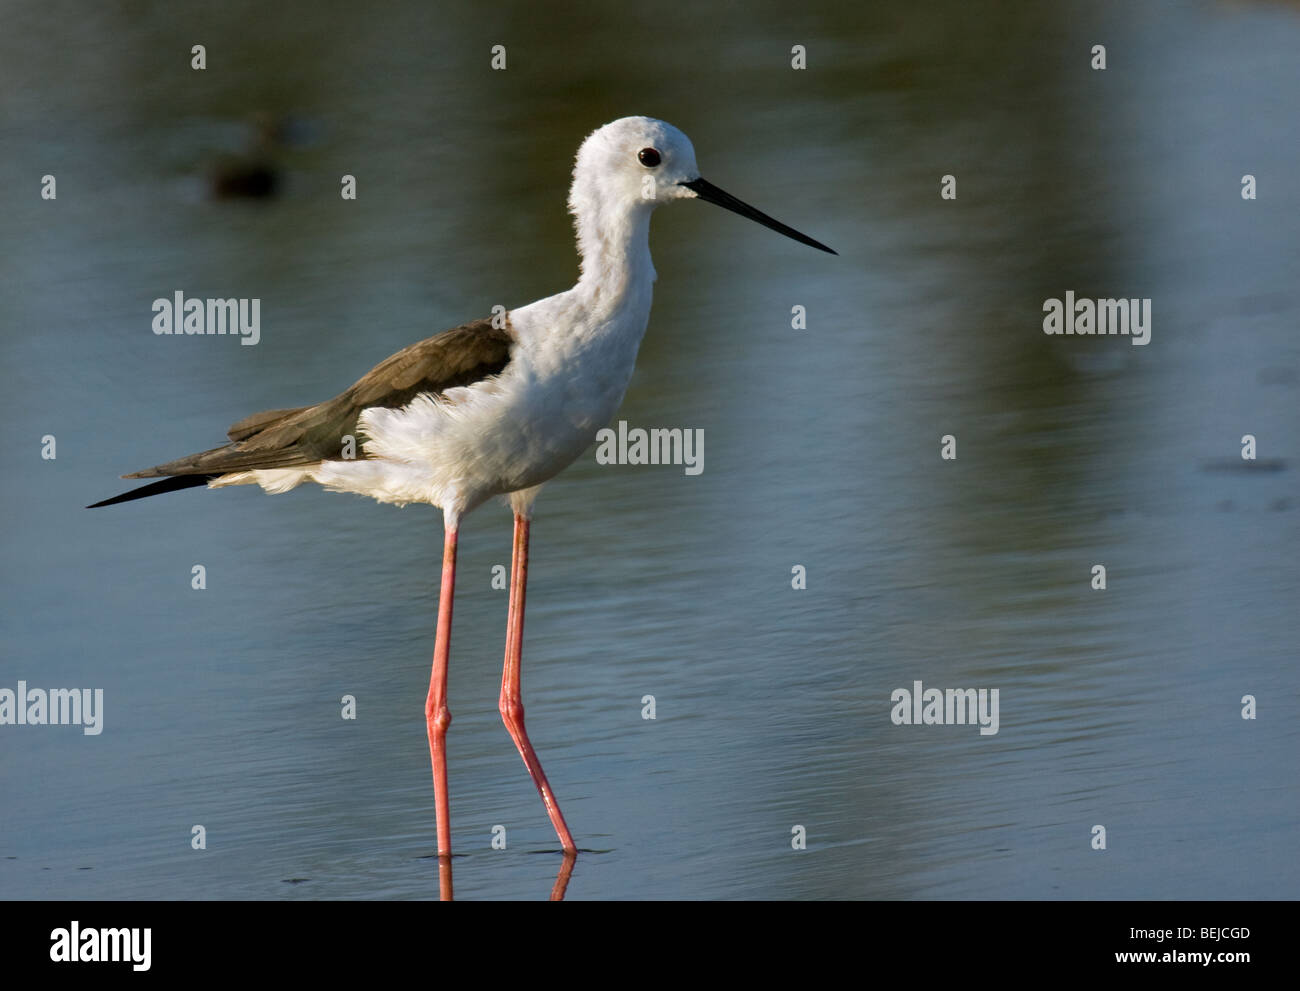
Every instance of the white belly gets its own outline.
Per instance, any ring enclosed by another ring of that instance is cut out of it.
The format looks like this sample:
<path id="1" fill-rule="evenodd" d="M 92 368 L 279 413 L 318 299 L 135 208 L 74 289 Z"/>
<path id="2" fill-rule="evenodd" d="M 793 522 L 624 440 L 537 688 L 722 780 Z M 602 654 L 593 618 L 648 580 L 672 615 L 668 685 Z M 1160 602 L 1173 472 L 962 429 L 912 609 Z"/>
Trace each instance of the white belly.
<path id="1" fill-rule="evenodd" d="M 390 503 L 427 502 L 464 514 L 492 497 L 539 486 L 568 466 L 592 444 L 598 430 L 609 422 L 618 409 L 630 379 L 645 323 L 616 332 L 561 335 L 549 330 L 536 334 L 525 310 L 510 315 L 521 340 L 509 366 L 496 378 L 446 392 L 441 399 L 420 395 L 405 408 L 364 410 L 359 423 L 366 460 L 325 462 L 310 476 L 330 489 L 359 492 Z"/>
<path id="2" fill-rule="evenodd" d="M 583 299 L 571 290 L 510 313 L 511 327 L 518 340 L 507 367 L 497 376 L 472 385 L 447 390 L 440 398 L 425 393 L 400 409 L 373 407 L 362 412 L 358 424 L 358 459 L 328 461 L 298 469 L 249 471 L 224 476 L 213 485 L 258 483 L 269 492 L 284 492 L 309 479 L 335 491 L 356 492 L 390 504 L 431 503 L 460 516 L 493 497 L 538 487 L 569 465 L 592 444 L 599 429 L 609 423 L 622 401 L 648 319 L 650 298 L 648 282 L 645 291 L 601 319 L 590 318 Z"/>

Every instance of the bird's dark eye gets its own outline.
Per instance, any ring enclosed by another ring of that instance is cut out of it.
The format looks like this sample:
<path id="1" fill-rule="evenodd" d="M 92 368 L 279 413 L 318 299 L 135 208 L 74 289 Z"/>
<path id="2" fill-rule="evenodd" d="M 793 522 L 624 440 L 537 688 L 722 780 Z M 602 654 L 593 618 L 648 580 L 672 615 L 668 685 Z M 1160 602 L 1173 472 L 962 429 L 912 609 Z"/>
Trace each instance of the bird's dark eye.
<path id="1" fill-rule="evenodd" d="M 661 157 L 658 151 L 653 148 L 643 148 L 638 153 L 638 159 L 645 167 L 652 168 L 658 166 L 661 161 Z"/>

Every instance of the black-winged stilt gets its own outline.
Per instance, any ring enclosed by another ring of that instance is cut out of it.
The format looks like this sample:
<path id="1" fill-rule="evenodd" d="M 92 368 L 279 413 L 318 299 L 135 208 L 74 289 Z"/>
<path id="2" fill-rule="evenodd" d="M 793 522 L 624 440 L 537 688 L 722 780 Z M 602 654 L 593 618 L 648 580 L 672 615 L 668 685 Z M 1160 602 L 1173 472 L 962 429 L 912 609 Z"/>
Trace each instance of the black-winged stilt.
<path id="1" fill-rule="evenodd" d="M 433 666 L 425 710 L 435 789 L 438 853 L 444 860 L 451 852 L 445 737 L 450 720 L 446 689 L 459 524 L 466 514 L 493 496 L 503 496 L 514 512 L 514 538 L 500 712 L 542 798 L 566 855 L 577 849 L 525 729 L 520 679 L 529 532 L 533 504 L 542 485 L 585 451 L 621 403 L 649 317 L 655 273 L 648 246 L 649 219 L 656 205 L 694 197 L 726 208 L 803 243 L 833 254 L 829 248 L 748 206 L 701 178 L 690 139 L 665 121 L 628 116 L 589 134 L 577 154 L 569 200 L 577 231 L 582 273 L 574 288 L 491 319 L 476 320 L 412 345 L 382 362 L 341 395 L 317 405 L 257 413 L 231 426 L 227 444 L 123 477 L 164 479 L 93 505 L 92 509 L 188 487 L 257 484 L 270 493 L 283 493 L 306 481 L 400 505 L 425 502 L 443 509 L 444 551 Z"/>

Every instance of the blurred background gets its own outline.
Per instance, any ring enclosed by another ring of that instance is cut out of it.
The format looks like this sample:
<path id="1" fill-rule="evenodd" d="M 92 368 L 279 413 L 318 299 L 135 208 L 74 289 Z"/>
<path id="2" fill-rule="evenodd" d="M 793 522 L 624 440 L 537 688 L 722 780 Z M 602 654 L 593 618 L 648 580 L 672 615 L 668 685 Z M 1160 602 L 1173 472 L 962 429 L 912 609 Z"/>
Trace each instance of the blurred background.
<path id="1" fill-rule="evenodd" d="M 0 726 L 0 895 L 9 898 L 433 898 L 438 886 L 424 717 L 442 540 L 440 514 L 304 489 L 272 499 L 253 489 L 180 493 L 91 513 L 81 507 L 127 488 L 116 476 L 223 442 L 225 426 L 250 412 L 328 399 L 394 350 L 452 325 L 568 288 L 578 271 L 565 199 L 574 150 L 597 125 L 633 113 L 666 118 L 692 137 L 706 178 L 840 251 L 827 257 L 708 205 L 658 211 L 650 238 L 659 280 L 649 331 L 620 417 L 634 426 L 704 429 L 706 468 L 596 465 L 593 451 L 548 486 L 536 507 L 524 671 L 529 729 L 581 848 L 569 898 L 1291 898 L 1297 896 L 1298 439 L 1300 384 L 1300 4 L 1198 2 L 654 5 L 411 2 L 369 13 L 349 3 L 8 5 L 0 45 L 0 318 L 3 569 L 0 686 L 104 688 L 105 730 Z M 491 569 L 509 562 L 510 515 L 494 502 L 469 518 L 463 531 L 451 674 L 450 773 L 458 897 L 543 899 L 559 866 L 555 836 L 496 710 L 506 606 Z M 261 342 L 153 335 L 151 301 L 173 294 L 261 298 Z M 1065 294 L 1152 298 L 1153 340 L 1045 337 L 1041 304 Z M 1000 731 L 892 725 L 890 692 L 914 683 L 1000 690 Z M 1258 438 L 1255 467 L 1239 458 L 1243 434 Z M 357 201 L 339 199 L 342 175 L 357 176 Z M 942 435 L 957 437 L 958 460 L 939 459 Z M 942 175 L 956 175 L 958 199 L 939 199 Z M 357 720 L 340 719 L 342 695 L 357 696 Z M 207 850 L 190 850 L 192 825 L 207 827 Z M 192 45 L 206 45 L 207 70 L 190 69 Z M 1093 564 L 1109 569 L 1105 592 L 1090 588 Z M 40 199 L 42 175 L 57 177 L 57 200 Z M 492 46 L 506 45 L 507 70 L 491 71 Z M 1106 852 L 1089 847 L 1094 824 L 1108 829 Z M 508 850 L 490 849 L 492 826 L 507 828 Z M 1241 199 L 1242 175 L 1256 176 L 1258 200 Z M 807 307 L 807 330 L 790 329 L 793 305 Z M 1242 696 L 1257 698 L 1259 719 L 1241 719 Z M 806 46 L 807 70 L 790 68 L 792 46 Z"/>

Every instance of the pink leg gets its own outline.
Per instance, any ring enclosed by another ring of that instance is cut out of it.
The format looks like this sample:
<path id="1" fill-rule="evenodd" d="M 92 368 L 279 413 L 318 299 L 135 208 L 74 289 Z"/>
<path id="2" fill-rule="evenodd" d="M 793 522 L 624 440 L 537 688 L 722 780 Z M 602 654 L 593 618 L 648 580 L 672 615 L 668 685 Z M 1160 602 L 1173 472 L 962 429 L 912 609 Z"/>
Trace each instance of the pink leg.
<path id="1" fill-rule="evenodd" d="M 576 854 L 576 847 L 548 781 L 526 732 L 521 691 L 521 658 L 528 556 L 529 520 L 516 513 L 514 521 L 514 545 L 509 598 L 506 648 L 499 708 L 505 724 L 513 739 L 537 788 L 564 850 L 568 854 Z"/>
<path id="2" fill-rule="evenodd" d="M 576 861 L 576 853 L 566 852 L 563 857 L 562 863 L 552 890 L 549 901 L 563 901 Z"/>
<path id="3" fill-rule="evenodd" d="M 446 734 L 452 718 L 447 705 L 447 677 L 455 579 L 458 527 L 452 523 L 446 527 L 436 636 L 430 685 L 426 703 L 426 720 L 431 756 L 435 795 L 438 852 L 440 857 L 449 857 L 451 853 L 448 780 L 446 758 Z"/>

